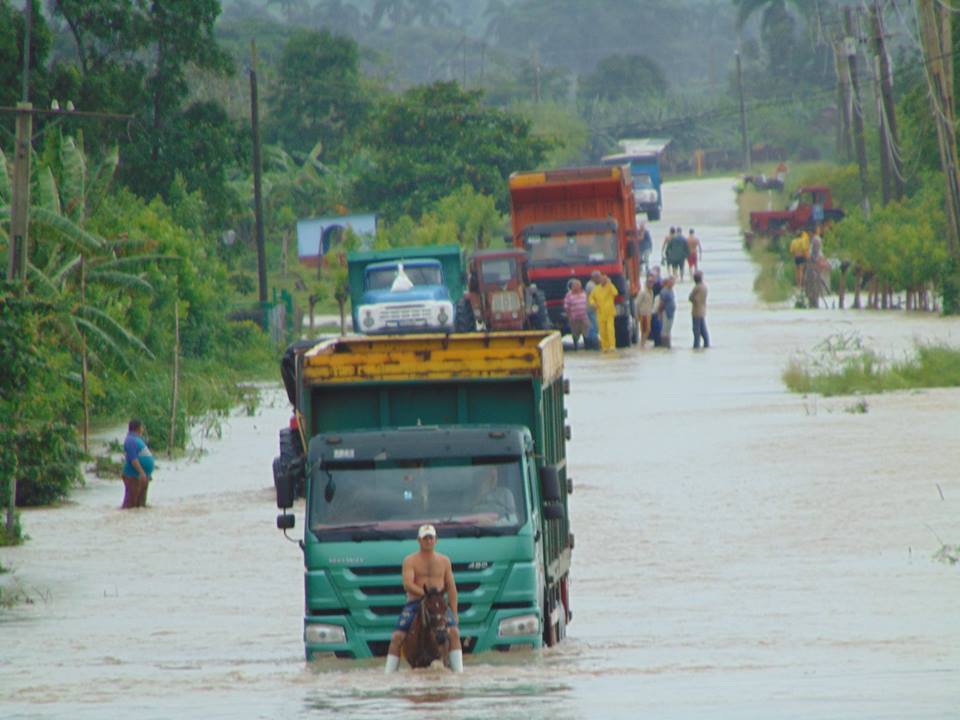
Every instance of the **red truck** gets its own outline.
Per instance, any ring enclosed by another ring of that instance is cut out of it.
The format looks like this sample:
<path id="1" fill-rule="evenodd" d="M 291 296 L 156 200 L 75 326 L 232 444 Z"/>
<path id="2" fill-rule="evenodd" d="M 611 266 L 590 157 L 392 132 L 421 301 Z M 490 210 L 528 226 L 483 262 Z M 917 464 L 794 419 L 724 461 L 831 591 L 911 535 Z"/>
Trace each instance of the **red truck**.
<path id="1" fill-rule="evenodd" d="M 808 186 L 800 188 L 795 194 L 787 209 L 780 211 L 770 211 L 750 212 L 750 226 L 754 233 L 766 235 L 778 235 L 784 232 L 798 232 L 804 230 L 812 231 L 819 225 L 841 220 L 844 216 L 843 209 L 833 207 L 831 190 L 824 186 Z"/>
<path id="2" fill-rule="evenodd" d="M 638 337 L 634 300 L 640 288 L 640 257 L 633 191 L 629 168 L 625 166 L 603 166 L 514 173 L 509 178 L 513 243 L 527 252 L 529 281 L 544 295 L 551 323 L 565 332 L 569 330 L 563 310 L 563 301 L 570 279 L 578 279 L 586 286 L 594 269 L 606 274 L 617 288 L 615 328 L 617 347 L 623 347 L 636 342 Z"/>

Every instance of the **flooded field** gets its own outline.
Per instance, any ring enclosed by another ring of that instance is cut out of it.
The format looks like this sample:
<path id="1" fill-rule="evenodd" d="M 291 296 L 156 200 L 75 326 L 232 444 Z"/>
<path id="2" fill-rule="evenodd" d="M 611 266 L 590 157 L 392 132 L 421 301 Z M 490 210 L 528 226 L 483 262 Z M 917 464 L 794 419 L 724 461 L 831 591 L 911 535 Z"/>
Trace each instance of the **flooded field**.
<path id="1" fill-rule="evenodd" d="M 667 185 L 664 221 L 652 226 L 657 246 L 669 224 L 693 226 L 703 242 L 712 349 L 694 354 L 689 323 L 689 280 L 682 284 L 672 352 L 632 349 L 605 358 L 596 353 L 568 353 L 573 529 L 576 536 L 572 594 L 573 622 L 562 646 L 537 653 L 468 656 L 464 676 L 428 671 L 383 677 L 380 662 L 302 661 L 302 554 L 275 529 L 271 463 L 289 409 L 280 388 L 267 392 L 256 415 L 232 417 L 200 462 L 160 462 L 147 510 L 120 512 L 121 483 L 93 478 L 62 507 L 23 512 L 27 545 L 0 549 L 0 562 L 13 570 L 0 583 L 30 601 L 0 611 L 0 717 L 7 718 L 534 718 L 955 718 L 960 716 L 960 570 L 931 559 L 942 543 L 960 544 L 960 390 L 932 390 L 868 397 L 865 412 L 852 412 L 853 398 L 807 398 L 787 393 L 779 377 L 789 357 L 836 333 L 858 333 L 870 347 L 889 353 L 908 351 L 915 338 L 960 342 L 960 322 L 922 315 L 766 307 L 752 296 L 753 268 L 741 247 L 730 179 Z"/>

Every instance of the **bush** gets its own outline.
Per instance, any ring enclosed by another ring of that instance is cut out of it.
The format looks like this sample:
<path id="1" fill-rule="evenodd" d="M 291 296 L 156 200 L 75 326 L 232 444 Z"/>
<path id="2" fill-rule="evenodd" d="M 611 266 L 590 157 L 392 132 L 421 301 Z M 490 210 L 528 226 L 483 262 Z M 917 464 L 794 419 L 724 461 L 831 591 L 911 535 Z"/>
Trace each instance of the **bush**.
<path id="1" fill-rule="evenodd" d="M 83 480 L 80 468 L 82 452 L 77 431 L 73 426 L 55 422 L 41 428 L 22 431 L 15 437 L 13 449 L 16 456 L 15 474 L 17 481 L 16 505 L 21 507 L 46 505 L 66 497 L 72 487 L 82 484 Z M 0 497 L 7 498 L 8 484 L 5 477 L 0 477 Z"/>

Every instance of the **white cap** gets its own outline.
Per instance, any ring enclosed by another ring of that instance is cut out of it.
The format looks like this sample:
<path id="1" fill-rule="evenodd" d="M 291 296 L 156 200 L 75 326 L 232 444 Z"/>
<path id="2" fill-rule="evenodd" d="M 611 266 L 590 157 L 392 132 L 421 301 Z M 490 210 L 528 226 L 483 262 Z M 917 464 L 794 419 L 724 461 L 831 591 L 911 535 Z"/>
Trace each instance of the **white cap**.
<path id="1" fill-rule="evenodd" d="M 421 539 L 427 536 L 433 536 L 435 539 L 437 536 L 437 532 L 433 525 L 429 524 L 421 525 L 418 531 L 418 539 Z"/>

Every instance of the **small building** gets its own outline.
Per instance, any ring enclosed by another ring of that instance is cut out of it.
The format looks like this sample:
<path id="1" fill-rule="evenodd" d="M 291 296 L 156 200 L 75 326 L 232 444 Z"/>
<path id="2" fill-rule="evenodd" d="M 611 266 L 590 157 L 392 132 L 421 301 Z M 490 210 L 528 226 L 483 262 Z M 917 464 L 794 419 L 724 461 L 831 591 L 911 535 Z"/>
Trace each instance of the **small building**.
<path id="1" fill-rule="evenodd" d="M 323 256 L 329 253 L 335 247 L 338 240 L 348 228 L 365 240 L 364 246 L 371 246 L 376 233 L 376 215 L 372 213 L 300 219 L 297 223 L 297 244 L 298 258 L 301 264 L 311 267 L 318 267 Z"/>

